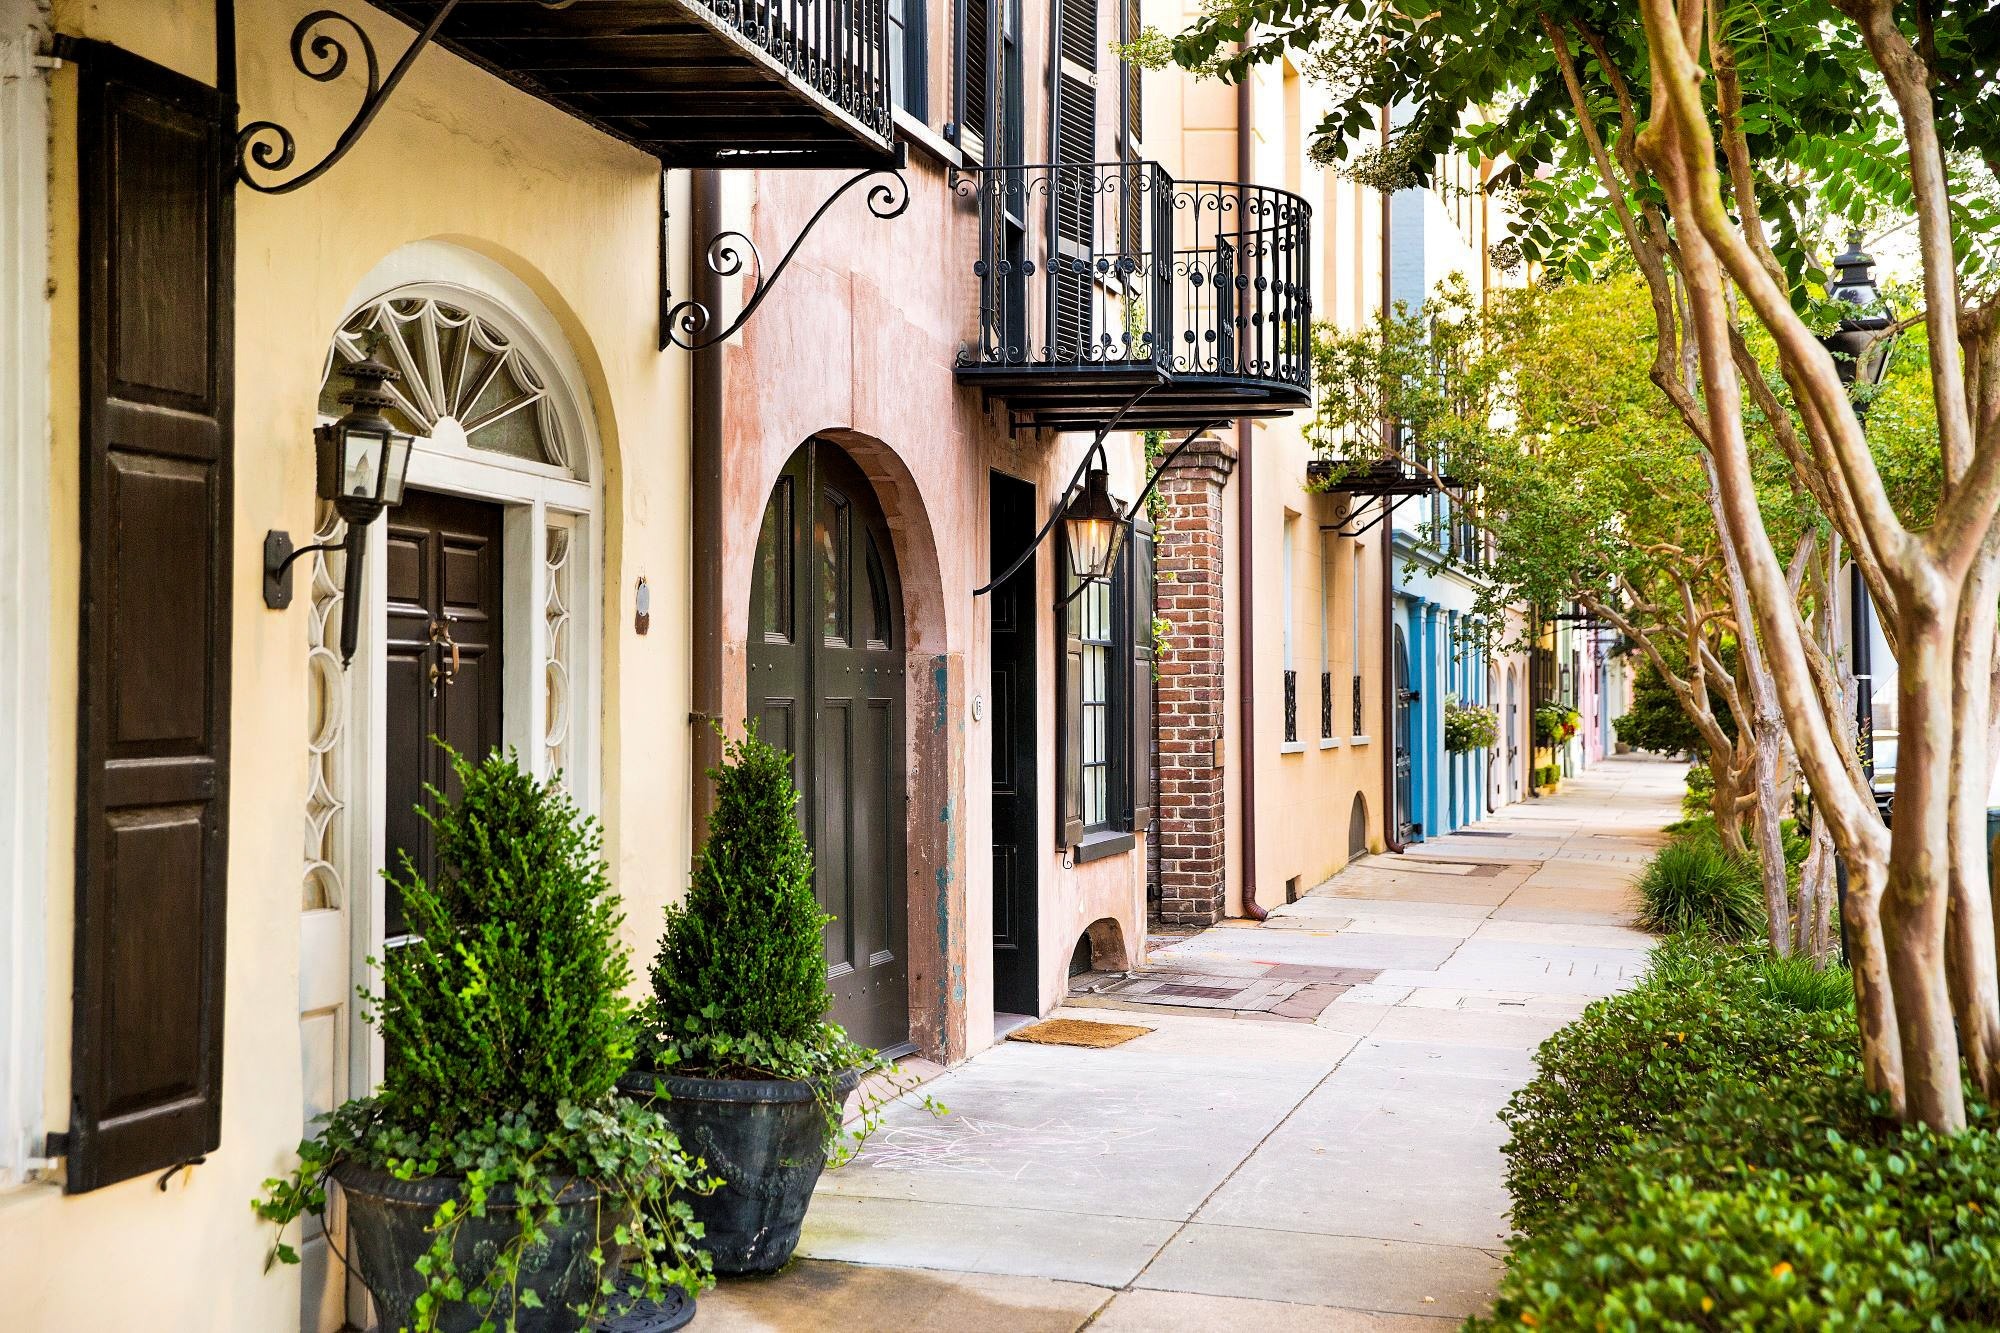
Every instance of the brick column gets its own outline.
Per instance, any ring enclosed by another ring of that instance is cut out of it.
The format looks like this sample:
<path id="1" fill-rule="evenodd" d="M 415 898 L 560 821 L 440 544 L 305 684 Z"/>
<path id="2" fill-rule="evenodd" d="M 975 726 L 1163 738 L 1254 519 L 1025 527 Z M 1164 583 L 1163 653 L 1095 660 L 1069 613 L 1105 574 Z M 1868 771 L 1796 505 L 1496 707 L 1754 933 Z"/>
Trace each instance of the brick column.
<path id="1" fill-rule="evenodd" d="M 1211 925 L 1225 914 L 1225 769 L 1217 759 L 1224 728 L 1224 488 L 1237 459 L 1232 440 L 1205 435 L 1194 442 L 1159 483 L 1168 507 L 1157 541 L 1159 614 L 1171 624 L 1169 653 L 1161 665 L 1158 692 L 1158 802 L 1160 910 L 1164 923 L 1187 925 Z"/>

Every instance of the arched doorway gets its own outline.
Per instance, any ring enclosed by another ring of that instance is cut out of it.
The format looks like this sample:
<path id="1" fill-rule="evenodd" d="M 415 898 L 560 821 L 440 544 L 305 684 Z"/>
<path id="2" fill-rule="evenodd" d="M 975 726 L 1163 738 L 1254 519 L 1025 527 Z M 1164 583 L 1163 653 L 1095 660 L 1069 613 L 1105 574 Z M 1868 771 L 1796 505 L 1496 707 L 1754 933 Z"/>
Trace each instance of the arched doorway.
<path id="1" fill-rule="evenodd" d="M 1415 831 L 1413 800 L 1413 756 L 1412 745 L 1414 693 L 1410 687 L 1410 667 L 1406 636 L 1402 626 L 1398 623 L 1394 628 L 1394 681 L 1395 717 L 1393 743 L 1395 747 L 1394 764 L 1395 781 L 1393 818 L 1400 838 L 1408 839 Z"/>
<path id="2" fill-rule="evenodd" d="M 1510 666 L 1506 679 L 1506 738 L 1504 791 L 1509 802 L 1521 798 L 1519 748 L 1518 672 Z"/>
<path id="3" fill-rule="evenodd" d="M 540 778 L 558 775 L 586 812 L 597 805 L 603 463 L 580 367 L 555 318 L 518 279 L 468 251 L 425 241 L 389 257 L 365 281 L 326 344 L 318 414 L 323 422 L 341 413 L 342 370 L 370 350 L 399 371 L 387 416 L 414 437 L 404 501 L 368 529 L 361 584 L 363 629 L 356 658 L 344 671 L 334 648 L 346 593 L 344 554 L 323 550 L 301 562 L 308 688 L 304 861 L 300 921 L 300 1024 L 303 1102 L 308 1121 L 380 1081 L 383 1050 L 355 1004 L 356 987 L 376 985 L 374 963 L 405 934 L 400 898 L 380 873 L 408 853 L 421 875 L 435 870 L 428 827 L 416 813 L 428 783 L 455 790 L 434 735 L 475 759 L 504 745 Z M 360 1325 L 366 1298 L 342 1273 L 323 1232 L 311 1229 L 303 1238 L 302 1328 L 318 1330 Z M 339 543 L 346 530 L 331 506 L 322 502 L 313 541 Z"/>
<path id="4" fill-rule="evenodd" d="M 784 467 L 769 497 L 756 551 L 747 650 L 749 712 L 766 740 L 792 753 L 802 822 L 814 852 L 816 892 L 823 909 L 835 919 L 826 929 L 832 1019 L 863 1045 L 887 1049 L 905 1045 L 909 1036 L 909 977 L 905 872 L 905 640 L 902 594 L 890 533 L 874 489 L 849 454 L 828 440 L 813 440 L 800 447 Z"/>

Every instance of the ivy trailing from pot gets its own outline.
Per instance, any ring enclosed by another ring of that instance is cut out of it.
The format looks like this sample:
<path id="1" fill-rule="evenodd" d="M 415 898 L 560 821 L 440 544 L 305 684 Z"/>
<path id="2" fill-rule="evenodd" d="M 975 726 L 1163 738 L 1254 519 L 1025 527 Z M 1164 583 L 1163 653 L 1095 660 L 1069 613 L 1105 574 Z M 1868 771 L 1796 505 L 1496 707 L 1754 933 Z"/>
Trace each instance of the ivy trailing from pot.
<path id="1" fill-rule="evenodd" d="M 1499 723 L 1497 710 L 1483 706 L 1459 704 L 1455 696 L 1447 696 L 1444 706 L 1443 721 L 1445 747 L 1448 753 L 1463 753 L 1492 747 L 1497 743 Z"/>
<path id="2" fill-rule="evenodd" d="M 723 1184 L 690 1204 L 717 1273 L 773 1272 L 791 1258 L 814 1186 L 825 1165 L 845 1162 L 879 1123 L 881 1107 L 900 1093 L 893 1062 L 853 1042 L 825 1016 L 831 1004 L 823 931 L 831 921 L 814 896 L 812 854 L 798 822 L 791 756 L 759 739 L 753 724 L 741 740 L 726 742 L 723 765 L 709 771 L 717 793 L 694 881 L 684 902 L 668 907 L 636 1064 L 621 1086 L 657 1107 Z M 843 1127 L 844 1105 L 863 1077 L 885 1075 L 863 1101 L 852 1129 Z"/>
<path id="3" fill-rule="evenodd" d="M 421 1333 L 567 1333 L 626 1308 L 636 1295 L 659 1302 L 675 1287 L 692 1297 L 710 1282 L 687 1197 L 712 1187 L 657 1110 L 616 1095 L 616 1083 L 635 1049 L 634 1009 L 623 993 L 632 975 L 598 830 L 556 781 L 536 781 L 510 752 L 475 763 L 446 748 L 461 793 L 453 800 L 431 787 L 435 810 L 419 810 L 433 831 L 439 869 L 433 883 L 419 875 L 407 856 L 387 877 L 401 893 L 411 935 L 380 959 L 382 994 L 362 994 L 366 1016 L 384 1038 L 384 1078 L 378 1092 L 340 1106 L 300 1148 L 300 1162 L 288 1176 L 269 1180 L 253 1208 L 281 1229 L 266 1263 L 299 1261 L 283 1230 L 305 1213 L 324 1218 L 332 1184 L 342 1189 L 353 1267 L 373 1295 L 384 1327 Z"/>

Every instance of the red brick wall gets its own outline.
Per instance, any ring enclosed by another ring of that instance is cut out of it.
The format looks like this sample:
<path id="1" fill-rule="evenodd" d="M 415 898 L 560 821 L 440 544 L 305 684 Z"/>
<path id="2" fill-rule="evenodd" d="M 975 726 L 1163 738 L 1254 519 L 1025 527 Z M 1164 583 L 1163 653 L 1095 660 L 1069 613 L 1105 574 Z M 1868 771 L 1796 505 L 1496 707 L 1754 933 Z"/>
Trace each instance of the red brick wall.
<path id="1" fill-rule="evenodd" d="M 1235 445 L 1224 438 L 1206 437 L 1197 440 L 1160 482 L 1168 508 L 1157 542 L 1159 614 L 1170 623 L 1169 651 L 1160 665 L 1158 696 L 1158 822 L 1160 914 L 1167 924 L 1208 925 L 1222 918 L 1225 904 L 1224 768 L 1214 760 L 1224 725 L 1224 486 L 1235 464 Z"/>

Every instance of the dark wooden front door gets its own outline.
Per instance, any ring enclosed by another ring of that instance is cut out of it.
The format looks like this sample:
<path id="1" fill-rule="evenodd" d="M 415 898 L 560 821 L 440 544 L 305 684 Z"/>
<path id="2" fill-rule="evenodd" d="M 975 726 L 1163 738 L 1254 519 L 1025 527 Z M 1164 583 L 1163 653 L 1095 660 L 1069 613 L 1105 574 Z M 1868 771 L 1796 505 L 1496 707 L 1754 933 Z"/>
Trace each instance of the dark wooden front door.
<path id="1" fill-rule="evenodd" d="M 429 803 L 426 783 L 455 797 L 459 788 L 445 755 L 432 736 L 476 762 L 502 743 L 502 510 L 493 504 L 414 490 L 387 518 L 386 865 L 400 875 L 405 852 L 419 875 L 430 881 L 437 869 L 431 830 L 416 809 Z M 385 901 L 384 939 L 392 942 L 406 933 L 401 897 L 391 883 Z"/>
<path id="2" fill-rule="evenodd" d="M 1394 748 L 1394 821 L 1400 838 L 1407 840 L 1422 836 L 1414 819 L 1413 780 L 1413 704 L 1418 694 L 1410 688 L 1410 667 L 1406 637 L 1402 627 L 1398 624 L 1394 629 L 1394 679 L 1392 683 L 1395 712 L 1393 742 Z"/>
<path id="3" fill-rule="evenodd" d="M 1036 562 L 1032 558 L 1011 578 L 988 594 L 992 649 L 991 688 L 994 1004 L 997 1012 L 1039 1015 L 1038 893 L 1036 848 L 1037 620 L 1035 613 Z M 995 473 L 990 480 L 989 574 L 1005 570 L 1033 538 L 1037 523 L 1034 485 Z"/>
<path id="4" fill-rule="evenodd" d="M 825 931 L 833 1020 L 864 1045 L 891 1049 L 907 1042 L 909 1029 L 905 847 L 904 637 L 900 583 L 887 524 L 869 482 L 845 451 L 826 441 L 812 441 L 789 460 L 768 501 L 756 555 L 748 650 L 748 703 L 763 739 L 792 753 L 802 822 L 813 849 L 817 899 L 834 920 Z"/>

